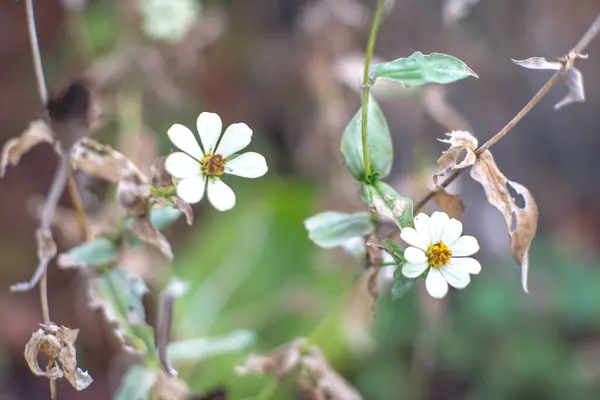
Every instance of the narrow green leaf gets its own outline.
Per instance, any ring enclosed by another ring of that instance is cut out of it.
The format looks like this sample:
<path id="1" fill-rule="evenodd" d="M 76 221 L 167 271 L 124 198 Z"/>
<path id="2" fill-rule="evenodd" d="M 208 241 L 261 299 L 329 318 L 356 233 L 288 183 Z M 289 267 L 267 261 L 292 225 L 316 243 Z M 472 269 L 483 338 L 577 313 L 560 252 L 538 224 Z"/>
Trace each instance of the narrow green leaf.
<path id="1" fill-rule="evenodd" d="M 367 142 L 372 173 L 379 178 L 383 178 L 387 176 L 391 170 L 393 159 L 393 147 L 389 128 L 385 118 L 377 102 L 370 95 L 367 118 Z M 344 156 L 346 166 L 354 178 L 360 181 L 364 181 L 374 178 L 366 176 L 363 154 L 362 139 L 362 107 L 350 121 L 346 128 L 342 137 L 341 150 Z"/>
<path id="2" fill-rule="evenodd" d="M 414 227 L 413 216 L 413 210 L 414 206 L 412 200 L 407 197 L 401 196 L 390 186 L 383 182 L 379 181 L 374 184 L 367 184 L 363 185 L 361 196 L 362 200 L 366 202 L 369 206 L 374 207 L 373 202 L 373 196 L 376 196 L 382 199 L 386 210 L 384 210 L 387 217 L 392 219 L 401 227 Z M 385 214 L 380 212 L 381 215 Z"/>
<path id="3" fill-rule="evenodd" d="M 58 258 L 58 265 L 62 268 L 82 268 L 106 265 L 112 262 L 116 259 L 117 253 L 116 247 L 113 242 L 105 238 L 100 238 L 90 242 L 84 243 L 78 246 L 71 248 L 68 252 L 60 254 Z"/>
<path id="4" fill-rule="evenodd" d="M 305 220 L 304 224 L 309 234 L 309 238 L 319 246 L 326 248 L 331 248 L 339 246 L 343 244 L 350 239 L 371 233 L 374 229 L 374 225 L 370 218 L 370 213 L 364 212 L 350 214 L 331 211 L 318 214 Z"/>
<path id="5" fill-rule="evenodd" d="M 383 78 L 392 80 L 400 83 L 406 86 L 419 86 L 429 83 L 448 84 L 465 78 L 470 76 L 479 77 L 466 64 L 457 58 L 446 54 L 436 53 L 425 55 L 420 52 L 416 52 L 406 58 L 400 58 L 393 61 L 373 65 L 371 71 L 371 78 L 374 82 L 377 78 Z"/>
<path id="6" fill-rule="evenodd" d="M 154 331 L 146 322 L 145 311 L 142 300 L 144 295 L 148 292 L 148 288 L 141 278 L 130 271 L 120 268 L 115 268 L 103 272 L 92 281 L 90 293 L 90 304 L 92 308 L 98 308 L 102 309 L 108 322 L 112 324 L 115 333 L 127 348 L 147 354 L 153 357 L 155 354 Z"/>
<path id="7" fill-rule="evenodd" d="M 141 365 L 134 365 L 129 368 L 123 377 L 119 386 L 112 400 L 141 400 L 150 399 L 151 391 L 155 384 L 157 379 L 158 369 Z"/>
<path id="8" fill-rule="evenodd" d="M 254 335 L 251 331 L 245 330 L 238 330 L 216 337 L 204 337 L 193 339 L 173 342 L 168 345 L 167 352 L 169 360 L 175 364 L 179 362 L 190 361 L 198 362 L 216 356 L 240 351 L 249 346 L 254 340 Z"/>
<path id="9" fill-rule="evenodd" d="M 388 252 L 392 257 L 397 265 L 400 266 L 405 263 L 404 254 L 405 249 L 392 239 L 386 238 L 384 241 Z"/>

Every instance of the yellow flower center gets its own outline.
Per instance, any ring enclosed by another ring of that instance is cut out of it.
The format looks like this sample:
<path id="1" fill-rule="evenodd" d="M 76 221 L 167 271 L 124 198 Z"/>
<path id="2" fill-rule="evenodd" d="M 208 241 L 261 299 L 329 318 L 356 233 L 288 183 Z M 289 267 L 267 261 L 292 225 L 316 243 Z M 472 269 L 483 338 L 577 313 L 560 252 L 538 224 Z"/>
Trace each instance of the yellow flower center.
<path id="1" fill-rule="evenodd" d="M 426 254 L 428 260 L 428 264 L 433 267 L 439 268 L 446 265 L 450 263 L 452 252 L 442 241 L 440 241 L 434 244 L 431 244 L 425 254 Z"/>
<path id="2" fill-rule="evenodd" d="M 220 176 L 224 174 L 225 163 L 225 159 L 221 155 L 215 154 L 210 154 L 205 156 L 204 160 L 201 162 L 202 166 L 202 171 L 205 175 L 210 176 Z"/>

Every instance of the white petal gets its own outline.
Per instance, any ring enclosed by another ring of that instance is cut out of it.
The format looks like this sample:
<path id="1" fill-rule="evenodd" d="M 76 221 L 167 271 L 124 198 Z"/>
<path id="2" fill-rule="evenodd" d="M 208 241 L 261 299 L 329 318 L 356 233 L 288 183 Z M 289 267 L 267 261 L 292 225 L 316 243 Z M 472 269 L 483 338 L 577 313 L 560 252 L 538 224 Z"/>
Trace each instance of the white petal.
<path id="1" fill-rule="evenodd" d="M 409 263 L 422 263 L 427 261 L 427 258 L 423 250 L 420 249 L 415 247 L 409 247 L 404 251 L 404 256 L 405 260 Z"/>
<path id="2" fill-rule="evenodd" d="M 197 175 L 189 178 L 185 178 L 178 182 L 176 186 L 177 191 L 177 195 L 184 201 L 190 204 L 194 204 L 199 202 L 203 198 L 206 182 L 206 178 L 201 175 Z"/>
<path id="3" fill-rule="evenodd" d="M 167 133 L 172 143 L 178 148 L 196 159 L 201 160 L 204 156 L 204 155 L 194 135 L 191 130 L 184 126 L 180 124 L 173 124 L 169 129 Z"/>
<path id="4" fill-rule="evenodd" d="M 449 220 L 447 213 L 435 211 L 432 215 L 430 219 L 430 238 L 433 243 L 436 243 L 440 241 L 442 233 L 446 224 Z"/>
<path id="5" fill-rule="evenodd" d="M 455 269 L 459 269 L 465 272 L 472 274 L 478 274 L 481 270 L 481 265 L 476 259 L 469 257 L 452 257 L 450 263 Z"/>
<path id="6" fill-rule="evenodd" d="M 451 245 L 448 246 L 452 252 L 452 257 L 456 257 L 469 256 L 475 253 L 479 250 L 479 246 L 476 238 L 472 236 L 462 236 Z"/>
<path id="7" fill-rule="evenodd" d="M 245 123 L 236 123 L 229 126 L 224 133 L 217 150 L 220 155 L 227 157 L 232 154 L 247 147 L 251 141 L 252 131 Z"/>
<path id="8" fill-rule="evenodd" d="M 445 243 L 447 246 L 451 246 L 460 236 L 462 233 L 463 227 L 461 222 L 453 218 L 451 218 L 446 224 L 441 235 L 441 241 Z"/>
<path id="9" fill-rule="evenodd" d="M 448 290 L 448 285 L 446 281 L 437 268 L 430 268 L 428 275 L 426 279 L 426 288 L 430 295 L 435 298 L 441 298 L 445 296 Z"/>
<path id="10" fill-rule="evenodd" d="M 235 206 L 236 200 L 236 196 L 232 189 L 218 178 L 214 178 L 209 180 L 208 184 L 207 193 L 208 199 L 215 208 L 220 211 L 226 211 L 231 209 Z"/>
<path id="11" fill-rule="evenodd" d="M 423 239 L 415 229 L 410 227 L 406 227 L 401 230 L 400 236 L 408 245 L 414 246 L 423 250 L 427 249 L 429 243 L 426 243 L 426 240 Z"/>
<path id="12" fill-rule="evenodd" d="M 415 229 L 421 238 L 425 241 L 427 246 L 431 243 L 430 228 L 430 217 L 423 213 L 419 213 L 414 219 Z"/>
<path id="13" fill-rule="evenodd" d="M 198 161 L 189 156 L 188 154 L 180 152 L 175 152 L 169 155 L 168 155 L 165 161 L 165 168 L 169 174 L 176 178 L 186 178 L 201 174 L 200 165 Z"/>
<path id="14" fill-rule="evenodd" d="M 246 178 L 257 178 L 265 175 L 268 169 L 265 157 L 255 152 L 247 152 L 237 157 L 230 161 L 227 161 L 225 165 L 225 173 L 235 175 Z"/>
<path id="15" fill-rule="evenodd" d="M 447 265 L 440 268 L 440 271 L 445 280 L 449 283 L 448 284 L 458 289 L 461 289 L 467 286 L 470 282 L 470 278 L 469 273 L 457 268 L 455 268 L 450 265 Z"/>
<path id="16" fill-rule="evenodd" d="M 415 278 L 423 274 L 428 267 L 428 263 L 405 263 L 402 268 L 402 274 L 407 277 L 410 278 Z"/>
<path id="17" fill-rule="evenodd" d="M 215 151 L 219 137 L 221 136 L 222 128 L 222 123 L 221 119 L 217 114 L 209 112 L 202 112 L 197 119 L 197 129 L 205 154 L 211 154 Z"/>

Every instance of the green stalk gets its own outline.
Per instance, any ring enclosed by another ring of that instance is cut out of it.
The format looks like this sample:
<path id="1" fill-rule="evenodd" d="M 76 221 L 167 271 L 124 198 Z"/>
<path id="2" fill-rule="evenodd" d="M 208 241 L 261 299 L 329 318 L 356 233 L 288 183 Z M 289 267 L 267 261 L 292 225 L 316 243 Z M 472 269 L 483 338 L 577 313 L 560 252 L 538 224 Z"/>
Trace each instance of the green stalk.
<path id="1" fill-rule="evenodd" d="M 377 0 L 377 5 L 374 14 L 373 21 L 370 32 L 365 56 L 365 60 L 363 78 L 361 89 L 362 117 L 361 122 L 363 155 L 366 178 L 369 178 L 372 174 L 367 138 L 367 124 L 368 112 L 370 89 L 372 85 L 370 78 L 370 66 L 374 50 L 376 39 L 385 0 Z"/>

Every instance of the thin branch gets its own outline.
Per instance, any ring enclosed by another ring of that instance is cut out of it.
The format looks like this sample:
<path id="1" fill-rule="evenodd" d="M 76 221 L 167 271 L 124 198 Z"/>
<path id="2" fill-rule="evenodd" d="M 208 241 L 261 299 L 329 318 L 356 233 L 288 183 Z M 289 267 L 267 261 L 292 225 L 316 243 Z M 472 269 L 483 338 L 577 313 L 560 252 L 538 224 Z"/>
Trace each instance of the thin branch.
<path id="1" fill-rule="evenodd" d="M 34 64 L 38 89 L 41 101 L 45 105 L 48 99 L 48 94 L 45 81 L 39 45 L 34 13 L 33 0 L 26 0 L 25 4 L 27 16 L 29 37 L 30 37 L 30 46 Z"/>
<path id="2" fill-rule="evenodd" d="M 528 114 L 540 101 L 560 79 L 565 67 L 557 71 L 552 76 L 533 97 L 506 126 L 481 146 L 475 152 L 477 156 L 490 148 L 509 133 L 524 116 Z M 567 57 L 564 65 L 571 65 L 580 58 L 580 52 L 597 36 L 600 31 L 600 13 L 595 20 Z M 414 214 L 419 211 L 438 193 L 440 187 L 430 191 L 418 202 L 414 205 Z M 460 169 L 455 171 L 442 182 L 439 186 L 444 189 L 457 178 L 465 169 Z"/>
<path id="3" fill-rule="evenodd" d="M 85 241 L 90 241 L 93 239 L 91 231 L 89 226 L 81 197 L 77 188 L 77 184 L 74 175 L 73 169 L 69 167 L 68 180 L 68 191 L 74 207 L 75 208 L 77 220 Z"/>

